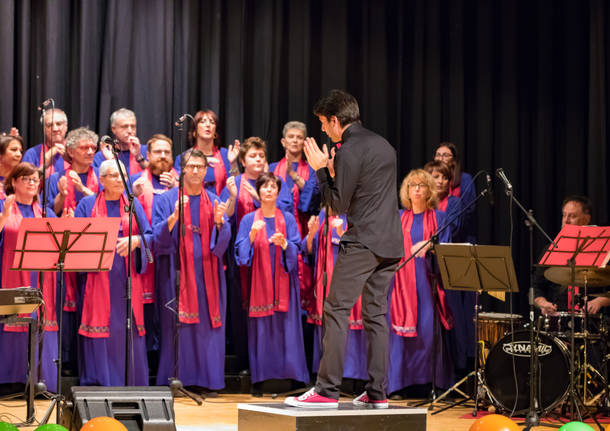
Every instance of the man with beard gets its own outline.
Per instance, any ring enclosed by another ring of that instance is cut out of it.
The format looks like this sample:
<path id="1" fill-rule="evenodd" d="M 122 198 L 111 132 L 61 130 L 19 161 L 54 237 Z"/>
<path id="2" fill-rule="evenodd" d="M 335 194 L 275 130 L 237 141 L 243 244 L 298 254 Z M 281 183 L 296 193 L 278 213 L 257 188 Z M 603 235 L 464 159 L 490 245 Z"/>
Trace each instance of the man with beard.
<path id="1" fill-rule="evenodd" d="M 44 155 L 47 168 L 47 176 L 55 172 L 64 170 L 66 165 L 63 158 L 65 151 L 65 140 L 68 127 L 68 123 L 67 116 L 63 110 L 59 109 L 46 110 L 39 120 L 44 125 L 45 141 L 45 148 Z M 39 144 L 25 151 L 22 161 L 31 163 L 37 167 L 42 168 L 43 162 L 42 148 L 44 144 Z"/>
<path id="2" fill-rule="evenodd" d="M 149 162 L 148 167 L 141 172 L 132 175 L 133 192 L 142 205 L 148 221 L 152 227 L 153 208 L 157 205 L 157 201 L 164 192 L 178 186 L 178 173 L 173 169 L 172 140 L 163 134 L 154 134 L 147 143 L 147 154 Z M 149 264 L 148 269 L 144 276 L 146 281 L 143 285 L 143 296 L 147 345 L 147 352 L 158 351 L 159 345 L 159 330 L 158 326 L 159 316 L 158 301 L 155 300 L 156 292 L 155 287 L 157 278 L 155 268 L 163 269 L 154 264 Z M 154 367 L 150 368 L 154 371 Z"/>
<path id="3" fill-rule="evenodd" d="M 146 146 L 142 146 L 137 135 L 137 125 L 135 113 L 127 108 L 121 108 L 111 114 L 110 120 L 111 130 L 118 142 L 120 149 L 118 156 L 120 161 L 126 166 L 128 174 L 131 175 L 140 172 L 149 165 L 145 157 L 147 153 Z M 109 144 L 103 143 L 100 147 L 100 151 L 95 155 L 93 164 L 97 169 L 104 160 L 110 160 L 115 159 Z"/>

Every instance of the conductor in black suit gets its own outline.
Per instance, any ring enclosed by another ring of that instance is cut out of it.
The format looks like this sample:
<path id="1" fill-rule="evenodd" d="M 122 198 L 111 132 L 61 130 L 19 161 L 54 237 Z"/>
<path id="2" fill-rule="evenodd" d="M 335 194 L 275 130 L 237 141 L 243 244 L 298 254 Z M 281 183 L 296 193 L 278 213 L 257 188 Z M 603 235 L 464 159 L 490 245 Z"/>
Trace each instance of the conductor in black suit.
<path id="1" fill-rule="evenodd" d="M 323 204 L 331 207 L 336 214 L 347 213 L 348 229 L 342 237 L 338 257 L 334 267 L 329 293 L 324 305 L 323 328 L 323 352 L 315 387 L 299 397 L 286 398 L 286 404 L 302 407 L 337 407 L 343 371 L 349 313 L 361 294 L 363 324 L 368 340 L 367 364 L 369 377 L 365 392 L 354 400 L 355 405 L 376 408 L 387 408 L 386 387 L 389 331 L 386 318 L 388 289 L 400 258 L 404 255 L 404 244 L 398 208 L 396 185 L 396 154 L 394 149 L 384 138 L 361 126 L 358 103 L 353 96 L 341 90 L 332 90 L 315 104 L 314 113 L 320 120 L 322 129 L 334 143 L 342 142 L 338 150 L 329 152 L 325 144 L 321 151 L 313 138 L 306 138 L 305 154 L 310 165 L 316 172 Z"/>

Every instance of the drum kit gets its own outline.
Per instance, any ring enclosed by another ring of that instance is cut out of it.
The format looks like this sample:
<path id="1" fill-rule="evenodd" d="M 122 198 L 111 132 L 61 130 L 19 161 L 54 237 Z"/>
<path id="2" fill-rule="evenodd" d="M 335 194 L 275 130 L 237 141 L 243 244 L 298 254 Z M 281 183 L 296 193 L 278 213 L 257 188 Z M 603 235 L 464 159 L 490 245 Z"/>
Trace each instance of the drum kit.
<path id="1" fill-rule="evenodd" d="M 610 269 L 590 269 L 578 271 L 575 275 L 568 269 L 553 267 L 545 270 L 545 277 L 552 282 L 564 286 L 580 286 L 582 291 L 580 307 L 572 307 L 571 311 L 562 311 L 539 318 L 534 329 L 537 361 L 537 409 L 541 416 L 547 416 L 555 412 L 563 414 L 576 408 L 580 416 L 582 407 L 591 415 L 606 410 L 610 404 L 610 399 L 607 363 L 609 359 L 608 348 L 609 327 L 603 315 L 587 313 L 588 296 L 586 288 L 596 286 L 610 286 Z M 517 415 L 527 413 L 530 406 L 530 370 L 531 358 L 530 329 L 525 329 L 522 316 L 513 314 L 493 313 L 478 313 L 477 345 L 485 345 L 479 352 L 479 360 L 481 380 L 479 391 L 487 396 L 490 403 L 498 410 Z M 610 297 L 610 292 L 591 296 Z"/>

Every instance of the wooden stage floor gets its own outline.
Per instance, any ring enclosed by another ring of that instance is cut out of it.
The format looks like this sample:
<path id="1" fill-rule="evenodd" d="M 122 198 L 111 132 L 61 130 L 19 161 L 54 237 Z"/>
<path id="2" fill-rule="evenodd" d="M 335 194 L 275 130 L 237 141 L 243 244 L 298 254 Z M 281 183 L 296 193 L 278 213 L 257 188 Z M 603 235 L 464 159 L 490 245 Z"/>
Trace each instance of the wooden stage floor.
<path id="1" fill-rule="evenodd" d="M 218 398 L 207 398 L 202 406 L 198 406 L 193 402 L 185 398 L 175 398 L 175 407 L 176 423 L 178 431 L 237 431 L 238 410 L 237 412 L 237 403 L 262 403 L 283 402 L 278 399 L 273 399 L 269 396 L 257 398 L 241 394 L 221 394 Z M 433 416 L 428 413 L 427 431 L 467 431 L 474 421 L 472 417 L 461 419 L 472 412 L 471 408 L 457 407 Z M 25 401 L 0 401 L 0 421 L 17 422 L 21 421 L 25 415 Z M 36 400 L 36 417 L 39 421 L 43 416 L 50 402 L 43 400 Z M 416 403 L 415 399 L 406 401 L 389 401 L 393 404 L 400 405 Z M 550 430 L 555 428 L 540 426 L 533 430 Z M 36 426 L 19 428 L 23 430 L 34 430 Z M 347 397 L 341 401 L 351 401 Z M 55 419 L 55 412 L 51 417 Z"/>

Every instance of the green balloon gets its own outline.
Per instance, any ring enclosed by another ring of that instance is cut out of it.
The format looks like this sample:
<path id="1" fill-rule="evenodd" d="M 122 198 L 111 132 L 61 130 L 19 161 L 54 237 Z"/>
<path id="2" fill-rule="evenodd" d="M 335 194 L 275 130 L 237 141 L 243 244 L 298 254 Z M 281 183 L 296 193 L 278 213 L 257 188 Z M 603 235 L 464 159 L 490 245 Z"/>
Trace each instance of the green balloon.
<path id="1" fill-rule="evenodd" d="M 0 431 L 18 431 L 18 428 L 14 425 L 10 423 L 4 422 L 0 422 Z"/>
<path id="2" fill-rule="evenodd" d="M 563 425 L 559 430 L 560 431 L 596 431 L 591 426 L 582 422 L 575 421 L 573 422 L 569 422 Z"/>
<path id="3" fill-rule="evenodd" d="M 57 424 L 45 424 L 36 428 L 35 431 L 68 431 L 67 428 Z"/>

